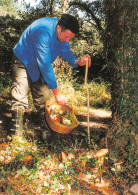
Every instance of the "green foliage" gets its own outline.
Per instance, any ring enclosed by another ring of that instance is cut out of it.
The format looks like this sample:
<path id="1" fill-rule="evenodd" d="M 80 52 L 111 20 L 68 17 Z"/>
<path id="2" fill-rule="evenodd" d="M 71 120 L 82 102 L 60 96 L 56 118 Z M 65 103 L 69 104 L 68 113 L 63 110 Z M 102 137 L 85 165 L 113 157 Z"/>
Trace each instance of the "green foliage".
<path id="1" fill-rule="evenodd" d="M 13 15 L 12 16 L 14 15 L 15 17 L 16 13 L 16 7 L 17 9 L 16 5 L 15 0 L 10 1 L 12 0 L 1 0 L 0 3 L 0 13 L 1 11 L 0 15 L 4 16 L 7 15 L 11 15 L 9 16 Z"/>
<path id="2" fill-rule="evenodd" d="M 46 13 L 40 10 L 36 10 L 36 11 L 33 10 L 27 13 L 22 11 L 22 12 L 17 15 L 18 14 L 14 11 L 14 14 L 12 11 L 13 10 L 11 7 L 15 6 L 14 7 L 14 9 L 16 8 L 16 11 L 18 11 L 18 7 L 16 7 L 14 2 L 12 2 L 12 5 L 10 0 L 4 0 L 1 2 L 2 6 L 0 6 L 1 13 L 0 16 L 0 59 L 1 59 L 0 64 L 0 71 L 5 71 L 3 72 L 11 71 L 12 60 L 13 52 L 13 48 L 17 42 L 22 33 L 25 28 L 35 20 L 41 17 L 45 17 L 46 15 Z M 9 9 L 11 10 L 11 13 L 7 10 Z M 4 15 L 3 13 L 4 11 Z"/>
<path id="3" fill-rule="evenodd" d="M 0 65 L 0 70 L 5 72 L 9 71 L 12 63 L 13 48 L 18 39 L 22 29 L 21 27 L 22 23 L 22 21 L 13 17 L 11 17 L 7 15 L 8 16 L 0 16 L 0 49 L 1 50 L 0 57 L 1 58 Z"/>
<path id="4" fill-rule="evenodd" d="M 20 30 L 20 21 L 14 18 L 17 17 L 16 8 L 17 8 L 14 1 L 8 0 L 2 0 L 0 3 L 0 52 L 0 60 L 1 58 L 0 65 L 0 71 L 4 71 L 6 72 L 10 70 L 12 55 L 12 50 L 15 43 L 18 38 Z"/>
<path id="5" fill-rule="evenodd" d="M 87 91 L 86 91 L 84 83 L 78 84 L 79 79 L 75 79 L 71 76 L 66 75 L 61 72 L 57 74 L 57 81 L 60 89 L 65 95 L 69 100 L 71 103 L 77 106 L 86 106 L 87 104 Z M 105 82 L 101 80 L 100 82 L 92 81 L 88 81 L 88 85 L 90 97 L 90 106 L 101 107 L 107 107 L 109 108 L 111 98 L 110 95 L 110 84 Z"/>
<path id="6" fill-rule="evenodd" d="M 0 73 L 0 96 L 4 96 L 7 97 L 9 95 L 11 82 L 11 78 L 9 74 L 4 73 Z"/>

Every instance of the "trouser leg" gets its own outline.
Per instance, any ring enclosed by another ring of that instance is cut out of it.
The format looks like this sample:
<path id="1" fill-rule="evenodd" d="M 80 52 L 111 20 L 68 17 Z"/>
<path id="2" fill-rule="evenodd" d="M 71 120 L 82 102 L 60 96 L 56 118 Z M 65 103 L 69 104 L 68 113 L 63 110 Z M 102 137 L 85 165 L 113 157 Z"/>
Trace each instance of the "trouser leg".
<path id="1" fill-rule="evenodd" d="M 35 82 L 32 82 L 28 76 L 27 72 L 23 64 L 16 58 L 13 67 L 13 81 L 11 89 L 12 105 L 12 110 L 16 110 L 17 108 L 22 110 L 26 110 L 24 109 L 28 108 L 28 90 L 30 86 L 30 88 L 32 93 L 34 104 L 37 110 L 38 109 L 44 107 L 45 103 L 50 97 L 50 91 L 47 85 L 46 84 L 41 82 L 41 79 Z"/>
<path id="2" fill-rule="evenodd" d="M 22 137 L 23 135 L 23 118 L 24 114 L 23 110 L 17 110 L 19 109 L 15 110 L 14 110 L 12 114 L 12 126 L 11 131 L 14 131 L 15 135 L 18 136 Z"/>
<path id="3" fill-rule="evenodd" d="M 31 90 L 34 103 L 35 106 L 38 111 L 40 108 L 44 108 L 46 102 L 50 97 L 50 91 L 48 87 L 44 82 L 43 84 L 40 78 L 39 80 L 35 82 L 31 82 L 30 86 Z"/>
<path id="4" fill-rule="evenodd" d="M 26 108 L 28 108 L 28 91 L 29 87 L 28 82 L 28 76 L 25 68 L 21 62 L 17 59 L 15 59 L 14 62 L 12 72 L 13 80 L 11 88 L 12 107 L 11 109 L 14 110 L 21 110 L 25 111 Z"/>
<path id="5" fill-rule="evenodd" d="M 28 89 L 29 87 L 28 82 L 28 78 L 26 70 L 22 63 L 16 58 L 14 58 L 13 65 L 12 73 L 13 79 L 13 80 L 11 88 L 11 92 L 12 106 L 12 119 L 11 130 L 15 132 L 15 135 L 20 136 L 24 135 L 23 134 L 23 118 L 25 109 L 28 108 Z"/>
<path id="6" fill-rule="evenodd" d="M 46 138 L 50 137 L 51 133 L 51 129 L 48 126 L 45 120 L 45 111 L 44 109 L 45 103 L 50 97 L 50 90 L 49 90 L 47 85 L 41 82 L 41 79 L 35 82 L 32 82 L 28 76 L 25 68 L 23 64 L 17 59 L 16 59 L 14 63 L 13 70 L 13 81 L 11 89 L 12 103 L 12 110 L 19 114 L 13 114 L 14 117 L 15 115 L 15 119 L 13 118 L 15 124 L 14 125 L 14 126 L 19 127 L 23 126 L 21 123 L 22 120 L 18 121 L 18 119 L 20 119 L 23 117 L 18 117 L 16 116 L 21 116 L 20 114 L 25 111 L 26 108 L 28 108 L 28 91 L 29 87 L 30 87 L 32 94 L 33 99 L 35 107 L 39 111 L 40 123 L 41 131 L 42 129 L 43 139 L 44 137 Z M 17 132 L 21 130 L 21 128 L 16 129 Z M 19 134 L 21 133 L 16 133 Z"/>
<path id="7" fill-rule="evenodd" d="M 41 82 L 41 80 L 40 78 L 37 82 L 33 82 L 31 85 L 32 97 L 33 95 L 34 104 L 37 110 L 38 110 L 40 122 L 40 128 L 42 132 L 42 136 L 43 140 L 45 140 L 50 141 L 50 140 L 52 137 L 52 131 L 49 127 L 46 121 L 45 112 L 45 105 L 46 101 L 50 98 L 50 90 L 49 90 L 47 85 Z"/>

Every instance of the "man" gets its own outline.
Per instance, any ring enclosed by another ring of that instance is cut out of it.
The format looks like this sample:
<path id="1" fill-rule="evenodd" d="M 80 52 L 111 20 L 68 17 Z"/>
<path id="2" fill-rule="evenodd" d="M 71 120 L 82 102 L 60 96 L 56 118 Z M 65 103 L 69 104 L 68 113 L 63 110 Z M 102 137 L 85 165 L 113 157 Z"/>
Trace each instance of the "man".
<path id="1" fill-rule="evenodd" d="M 63 60 L 67 61 L 74 68 L 80 66 L 84 66 L 86 63 L 87 59 L 90 67 L 91 63 L 90 55 L 86 55 L 79 60 L 73 54 L 70 50 L 69 42 L 79 31 L 79 26 L 78 22 L 76 18 L 68 14 L 63 14 L 60 20 L 57 18 L 42 18 L 32 23 L 23 33 L 20 38 L 19 42 L 15 45 L 14 50 L 13 78 L 13 82 L 11 90 L 12 102 L 12 109 L 14 112 L 13 116 L 14 116 L 16 123 L 16 135 L 22 135 L 22 126 L 23 114 L 25 110 L 28 106 L 28 88 L 30 87 L 35 106 L 37 110 L 39 110 L 41 116 L 44 115 L 44 107 L 45 103 L 50 97 L 50 89 L 52 90 L 56 101 L 59 105 L 65 105 L 68 101 L 64 95 L 59 91 L 53 69 L 52 64 L 59 55 L 61 55 Z M 41 127 L 43 138 L 48 138 L 51 134 L 50 130 L 45 121 Z"/>

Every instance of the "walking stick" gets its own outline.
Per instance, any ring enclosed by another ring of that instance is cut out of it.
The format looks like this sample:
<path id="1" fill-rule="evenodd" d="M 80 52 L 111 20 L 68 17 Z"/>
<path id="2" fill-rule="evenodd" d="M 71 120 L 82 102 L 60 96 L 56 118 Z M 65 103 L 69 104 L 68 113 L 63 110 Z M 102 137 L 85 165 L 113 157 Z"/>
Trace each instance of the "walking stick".
<path id="1" fill-rule="evenodd" d="M 89 91 L 87 83 L 88 69 L 88 58 L 86 61 L 85 77 L 85 86 L 87 93 L 87 120 L 88 134 L 88 139 L 90 145 L 90 134 L 89 121 Z"/>

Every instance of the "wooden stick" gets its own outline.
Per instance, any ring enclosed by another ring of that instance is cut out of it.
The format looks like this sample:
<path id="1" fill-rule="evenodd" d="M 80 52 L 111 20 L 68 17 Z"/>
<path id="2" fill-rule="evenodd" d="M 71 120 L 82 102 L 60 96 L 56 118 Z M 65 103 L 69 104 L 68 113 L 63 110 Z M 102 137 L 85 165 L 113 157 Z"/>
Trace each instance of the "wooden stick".
<path id="1" fill-rule="evenodd" d="M 88 58 L 86 61 L 85 77 L 85 86 L 87 93 L 87 121 L 88 131 L 88 135 L 89 145 L 90 143 L 90 134 L 89 121 L 89 91 L 87 83 L 88 69 Z"/>

